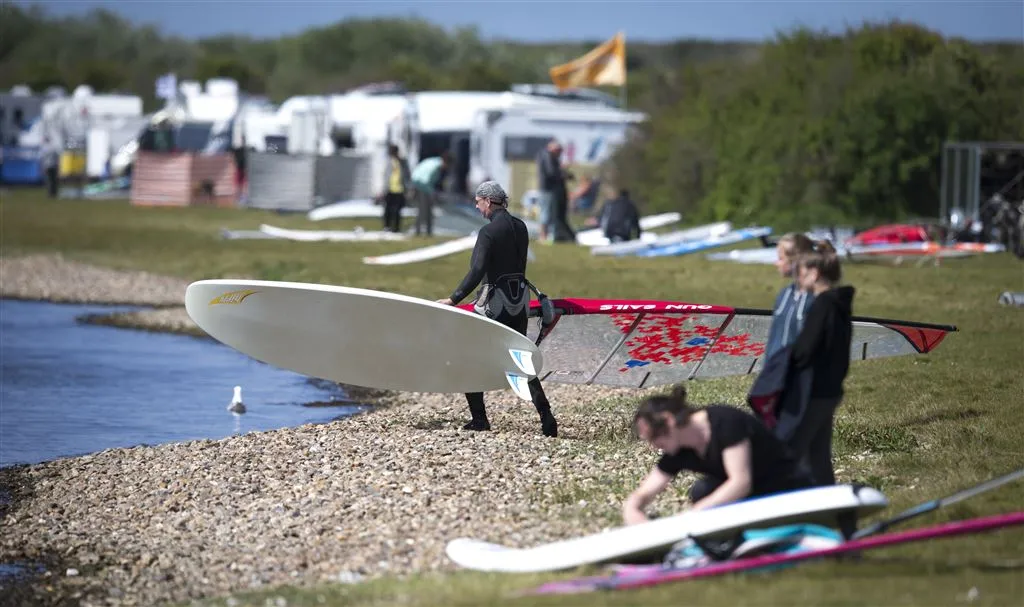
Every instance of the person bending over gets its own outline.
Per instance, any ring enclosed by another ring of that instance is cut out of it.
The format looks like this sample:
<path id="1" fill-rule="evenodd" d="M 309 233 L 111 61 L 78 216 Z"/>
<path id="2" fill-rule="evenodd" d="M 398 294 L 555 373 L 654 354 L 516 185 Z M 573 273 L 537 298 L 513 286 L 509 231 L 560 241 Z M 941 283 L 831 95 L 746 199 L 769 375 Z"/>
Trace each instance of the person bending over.
<path id="1" fill-rule="evenodd" d="M 642 232 L 639 222 L 639 212 L 634 201 L 630 197 L 627 189 L 619 189 L 616 198 L 606 201 L 599 212 L 599 224 L 603 230 L 603 234 L 613 243 L 633 240 L 641 238 Z"/>
<path id="2" fill-rule="evenodd" d="M 482 281 L 485 281 L 474 302 L 474 311 L 514 329 L 525 336 L 527 332 L 528 318 L 529 291 L 525 275 L 529 237 L 525 223 L 507 212 L 507 194 L 496 181 L 486 181 L 479 186 L 475 194 L 477 208 L 490 222 L 480 229 L 471 258 L 469 271 L 450 297 L 436 302 L 446 305 L 456 305 Z M 535 377 L 528 382 L 532 401 L 541 419 L 542 431 L 545 436 L 557 437 L 557 424 L 539 379 Z M 491 430 L 482 393 L 466 393 L 472 419 L 463 427 L 467 430 Z"/>
<path id="3" fill-rule="evenodd" d="M 662 452 L 659 460 L 639 486 L 623 503 L 623 517 L 627 526 L 647 521 L 644 510 L 671 482 L 682 470 L 704 474 L 689 491 L 694 511 L 735 502 L 750 497 L 810 487 L 812 479 L 778 439 L 755 417 L 738 408 L 726 405 L 711 405 L 695 409 L 687 403 L 685 386 L 679 385 L 668 395 L 653 396 L 644 400 L 637 410 L 633 422 L 633 430 L 639 438 Z"/>

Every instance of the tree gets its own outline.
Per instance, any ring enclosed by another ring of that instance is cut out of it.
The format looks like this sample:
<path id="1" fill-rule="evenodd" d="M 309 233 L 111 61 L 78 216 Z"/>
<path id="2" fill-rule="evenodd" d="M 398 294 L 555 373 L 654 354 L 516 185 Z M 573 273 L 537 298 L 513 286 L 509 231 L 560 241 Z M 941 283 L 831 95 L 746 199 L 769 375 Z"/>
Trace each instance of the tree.
<path id="1" fill-rule="evenodd" d="M 1003 50 L 999 62 L 964 41 L 948 40 L 917 26 L 895 22 L 868 25 L 839 37 L 800 29 L 780 36 L 764 48 L 756 60 L 709 63 L 687 73 L 680 91 L 689 91 L 686 99 L 654 109 L 644 142 L 625 146 L 614 160 L 630 178 L 629 187 L 660 210 L 683 210 L 695 218 L 764 223 L 796 229 L 819 223 L 878 221 L 937 215 L 941 144 L 948 139 L 1017 139 L 1024 135 L 1019 90 L 1024 74 L 1024 52 Z"/>
<path id="2" fill-rule="evenodd" d="M 238 58 L 230 55 L 206 54 L 198 60 L 195 72 L 195 79 L 203 81 L 213 78 L 226 78 L 235 80 L 238 84 L 240 90 L 252 93 L 263 93 L 265 88 L 265 81 L 264 77 Z"/>

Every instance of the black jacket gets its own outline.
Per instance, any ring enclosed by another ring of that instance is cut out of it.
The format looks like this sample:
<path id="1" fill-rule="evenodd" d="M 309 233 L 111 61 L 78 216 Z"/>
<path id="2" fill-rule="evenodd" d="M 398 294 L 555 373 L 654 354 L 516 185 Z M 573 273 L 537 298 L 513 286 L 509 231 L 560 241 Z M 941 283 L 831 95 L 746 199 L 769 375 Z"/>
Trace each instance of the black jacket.
<path id="1" fill-rule="evenodd" d="M 852 305 L 855 289 L 849 285 L 827 290 L 816 297 L 808 312 L 803 329 L 792 346 L 790 365 L 793 371 L 811 370 L 813 377 L 810 390 L 810 398 L 833 398 L 843 396 L 843 384 L 849 368 L 852 333 Z"/>
<path id="2" fill-rule="evenodd" d="M 471 256 L 470 269 L 458 286 L 449 297 L 456 305 L 483 281 L 487 284 L 496 284 L 500 277 L 508 275 L 524 275 L 527 263 L 527 252 L 529 245 L 529 235 L 525 223 L 512 215 L 504 208 L 496 208 L 490 218 L 489 223 L 479 229 L 476 242 Z"/>
<path id="3" fill-rule="evenodd" d="M 642 232 L 639 222 L 639 215 L 636 205 L 628 198 L 621 196 L 605 203 L 601 210 L 600 217 L 600 224 L 604 230 L 604 235 L 608 238 L 618 237 L 624 240 L 632 240 L 636 234 L 635 238 L 640 238 Z"/>

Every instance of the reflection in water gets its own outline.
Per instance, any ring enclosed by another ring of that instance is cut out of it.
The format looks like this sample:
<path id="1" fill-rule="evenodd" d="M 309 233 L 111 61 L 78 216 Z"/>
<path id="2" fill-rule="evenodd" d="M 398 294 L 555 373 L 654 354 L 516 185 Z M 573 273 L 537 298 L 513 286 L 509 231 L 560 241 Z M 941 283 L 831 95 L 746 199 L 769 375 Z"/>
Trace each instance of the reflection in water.
<path id="1" fill-rule="evenodd" d="M 75 319 L 82 315 L 131 309 L 0 300 L 0 466 L 37 462 L 118 447 L 224 437 L 252 431 L 326 422 L 361 410 L 347 401 L 344 392 L 331 382 L 315 381 L 298 374 L 266 365 L 212 340 L 78 323 Z M 242 415 L 226 412 L 233 386 L 243 387 L 246 412 Z M 302 403 L 338 401 L 339 407 L 302 407 Z"/>

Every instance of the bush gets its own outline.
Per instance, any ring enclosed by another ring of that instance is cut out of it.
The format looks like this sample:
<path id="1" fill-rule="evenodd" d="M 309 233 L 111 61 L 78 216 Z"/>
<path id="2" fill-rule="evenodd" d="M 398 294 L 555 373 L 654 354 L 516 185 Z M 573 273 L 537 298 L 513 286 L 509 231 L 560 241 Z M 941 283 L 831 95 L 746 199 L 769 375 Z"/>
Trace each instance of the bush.
<path id="1" fill-rule="evenodd" d="M 919 216 L 937 216 L 942 142 L 949 140 L 985 140 L 1020 139 L 1024 134 L 1019 98 L 1024 52 L 1002 48 L 996 54 L 959 40 L 947 40 L 918 26 L 896 23 L 868 25 L 839 37 L 802 30 L 779 36 L 751 61 L 728 60 L 691 69 L 682 77 L 687 94 L 673 104 L 655 109 L 643 135 L 620 150 L 615 159 L 616 171 L 653 211 L 679 210 L 695 221 L 728 219 L 741 224 L 758 223 L 799 230 L 814 224 L 849 222 L 857 224 Z"/>

